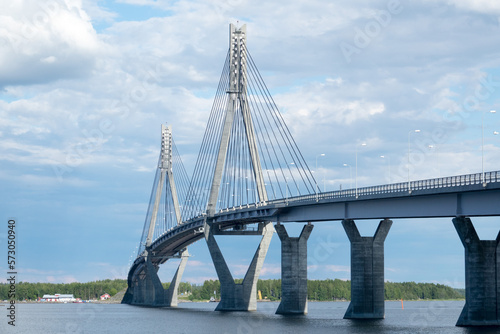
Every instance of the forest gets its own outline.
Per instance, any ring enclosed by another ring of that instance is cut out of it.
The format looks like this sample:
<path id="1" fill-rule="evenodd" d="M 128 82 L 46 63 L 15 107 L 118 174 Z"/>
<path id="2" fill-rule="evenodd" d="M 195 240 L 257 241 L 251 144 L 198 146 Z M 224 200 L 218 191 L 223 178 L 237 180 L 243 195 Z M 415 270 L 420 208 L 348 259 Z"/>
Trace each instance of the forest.
<path id="1" fill-rule="evenodd" d="M 101 294 L 108 293 L 112 296 L 127 287 L 127 281 L 119 279 L 111 280 L 94 281 L 96 282 L 59 284 L 49 283 L 29 283 L 23 282 L 16 284 L 16 300 L 36 300 L 46 294 L 73 294 L 75 298 L 80 298 L 85 300 L 98 299 Z M 385 300 L 450 299 L 464 299 L 464 290 L 451 288 L 442 284 L 406 282 L 401 283 L 385 282 Z M 312 301 L 325 301 L 350 300 L 350 281 L 326 279 L 328 280 L 308 280 L 308 299 Z M 208 300 L 212 297 L 220 300 L 220 284 L 218 280 L 208 280 L 199 285 L 183 282 L 179 284 L 179 295 L 181 299 L 188 299 L 192 301 Z M 257 289 L 261 294 L 262 299 L 274 301 L 281 299 L 281 280 L 277 279 L 258 280 Z M 0 287 L 0 300 L 8 300 L 9 284 L 2 283 Z M 163 283 L 164 288 L 168 288 L 169 283 Z M 236 283 L 242 283 L 240 278 Z"/>
<path id="2" fill-rule="evenodd" d="M 463 290 L 456 290 L 448 286 L 439 284 L 407 282 L 399 283 L 385 282 L 385 300 L 398 300 L 402 299 L 407 300 L 432 299 L 464 299 Z M 350 300 L 350 281 L 326 279 L 328 280 L 308 280 L 308 300 L 315 301 L 327 301 Z M 189 296 L 189 300 L 206 300 L 213 296 L 215 299 L 220 298 L 220 285 L 219 281 L 208 280 L 202 286 L 192 286 Z M 257 286 L 257 290 L 261 292 L 262 298 L 273 301 L 281 299 L 281 280 L 277 279 L 271 279 L 267 280 L 259 280 Z"/>
<path id="3" fill-rule="evenodd" d="M 112 296 L 127 287 L 127 280 L 119 279 L 112 280 L 109 279 L 105 280 L 83 283 L 79 283 L 75 282 L 71 283 L 34 283 L 20 282 L 16 284 L 16 300 L 36 300 L 46 294 L 52 295 L 57 293 L 60 294 L 73 294 L 75 298 L 80 298 L 85 300 L 98 299 L 102 294 L 107 293 Z M 7 300 L 10 285 L 5 283 L 0 285 L 0 300 Z"/>

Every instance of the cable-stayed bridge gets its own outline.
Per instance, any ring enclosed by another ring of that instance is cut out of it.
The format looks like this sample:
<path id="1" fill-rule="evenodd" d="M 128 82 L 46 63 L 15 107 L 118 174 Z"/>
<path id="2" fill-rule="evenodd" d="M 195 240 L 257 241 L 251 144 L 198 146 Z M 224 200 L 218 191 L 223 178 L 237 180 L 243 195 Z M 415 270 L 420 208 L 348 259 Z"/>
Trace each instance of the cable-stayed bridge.
<path id="1" fill-rule="evenodd" d="M 500 234 L 496 240 L 486 241 L 478 239 L 470 216 L 500 216 L 500 171 L 456 176 L 320 193 L 315 179 L 268 91 L 246 46 L 246 26 L 238 27 L 231 24 L 229 48 L 192 178 L 188 177 L 174 143 L 171 128 L 162 125 L 160 155 L 138 253 L 128 275 L 128 289 L 123 302 L 136 305 L 157 306 L 177 306 L 177 287 L 188 259 L 187 247 L 202 238 L 206 241 L 221 284 L 221 300 L 216 309 L 222 311 L 256 311 L 256 285 L 273 233 L 277 232 L 282 244 L 282 297 L 277 314 L 307 314 L 307 240 L 314 227 L 311 222 L 340 220 L 351 242 L 351 301 L 344 318 L 384 318 L 384 241 L 395 218 L 451 217 L 465 248 L 466 304 L 456 325 L 465 326 L 500 325 Z M 236 285 L 214 235 L 262 235 L 261 240 L 242 283 Z M 157 274 L 159 266 L 172 258 L 182 258 L 169 290 L 164 290 Z M 374 237 L 361 237 L 354 220 L 381 219 Z M 299 238 L 289 237 L 284 224 L 290 222 L 306 222 Z"/>

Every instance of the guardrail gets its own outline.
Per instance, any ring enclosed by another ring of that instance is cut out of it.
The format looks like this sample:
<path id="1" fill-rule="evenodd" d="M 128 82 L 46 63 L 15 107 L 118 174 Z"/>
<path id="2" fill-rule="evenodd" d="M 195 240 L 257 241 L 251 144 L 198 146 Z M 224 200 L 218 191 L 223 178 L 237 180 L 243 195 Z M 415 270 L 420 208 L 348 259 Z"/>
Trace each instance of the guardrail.
<path id="1" fill-rule="evenodd" d="M 358 198 L 361 196 L 396 193 L 401 193 L 405 192 L 410 193 L 412 191 L 445 188 L 458 187 L 481 184 L 496 183 L 500 182 L 500 171 L 484 172 L 484 179 L 482 173 L 478 173 L 439 178 L 398 183 L 383 185 L 365 187 L 354 189 L 350 189 L 291 197 L 282 199 L 269 200 L 267 202 L 248 204 L 220 210 L 219 212 L 223 212 L 234 211 L 245 208 L 255 208 L 265 206 L 272 204 L 285 204 L 301 202 L 317 201 L 325 199 Z"/>

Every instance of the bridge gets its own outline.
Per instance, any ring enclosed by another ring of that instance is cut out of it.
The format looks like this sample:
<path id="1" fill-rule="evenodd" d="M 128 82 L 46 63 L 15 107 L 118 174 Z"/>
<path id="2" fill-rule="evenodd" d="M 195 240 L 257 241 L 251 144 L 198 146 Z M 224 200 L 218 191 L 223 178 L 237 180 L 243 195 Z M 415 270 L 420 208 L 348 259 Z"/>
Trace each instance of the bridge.
<path id="1" fill-rule="evenodd" d="M 276 314 L 307 314 L 307 241 L 314 228 L 313 222 L 340 220 L 351 243 L 351 302 L 343 318 L 356 319 L 384 319 L 384 243 L 394 219 L 448 217 L 452 220 L 465 251 L 466 303 L 457 322 L 457 326 L 500 326 L 500 233 L 496 240 L 480 240 L 470 219 L 477 216 L 500 216 L 500 171 L 446 177 L 327 192 L 321 192 L 310 170 L 267 89 L 246 46 L 246 26 L 238 27 L 231 24 L 229 49 L 200 151 L 192 177 L 187 176 L 172 136 L 172 128 L 162 125 L 160 155 L 137 257 L 129 270 L 127 291 L 122 302 L 134 305 L 165 307 L 177 307 L 177 290 L 189 256 L 188 246 L 203 238 L 207 244 L 221 285 L 221 298 L 216 311 L 252 311 L 257 309 L 257 282 L 272 236 L 276 231 L 281 241 L 282 261 L 282 298 Z M 242 283 L 236 285 L 214 235 L 258 235 L 263 236 Z M 173 258 L 181 258 L 180 264 L 168 289 L 164 289 L 157 274 L 160 265 Z M 381 219 L 374 236 L 361 236 L 356 225 L 356 220 Z M 285 225 L 290 222 L 304 222 L 300 237 L 289 237 Z"/>

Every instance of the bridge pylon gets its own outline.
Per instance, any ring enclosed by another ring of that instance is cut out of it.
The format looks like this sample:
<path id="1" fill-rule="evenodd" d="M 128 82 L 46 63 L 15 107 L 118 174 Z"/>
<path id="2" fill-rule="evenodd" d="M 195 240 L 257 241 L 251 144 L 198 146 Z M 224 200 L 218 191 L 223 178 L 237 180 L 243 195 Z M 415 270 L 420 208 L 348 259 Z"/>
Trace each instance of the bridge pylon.
<path id="1" fill-rule="evenodd" d="M 207 206 L 207 213 L 211 217 L 215 212 L 221 185 L 223 170 L 226 163 L 232 130 L 235 119 L 235 115 L 238 111 L 241 115 L 244 126 L 245 141 L 250 155 L 252 178 L 255 182 L 256 191 L 258 202 L 266 202 L 268 199 L 261 165 L 259 155 L 253 123 L 248 104 L 247 89 L 247 84 L 246 33 L 246 24 L 239 28 L 230 23 L 229 69 L 229 88 L 227 91 L 229 98 L 226 105 L 225 116 L 221 139 L 210 191 Z"/>
<path id="2" fill-rule="evenodd" d="M 258 222 L 258 231 L 246 231 L 243 224 L 239 229 L 236 221 L 230 223 L 233 227 L 211 222 L 211 218 L 215 215 L 219 201 L 229 198 L 233 204 L 236 198 L 240 196 L 240 207 L 244 204 L 241 201 L 243 197 L 248 201 L 246 205 L 253 200 L 257 203 L 264 204 L 268 201 L 268 196 L 262 168 L 256 131 L 252 117 L 249 101 L 250 97 L 247 93 L 249 77 L 246 68 L 250 66 L 246 44 L 246 24 L 240 27 L 230 24 L 228 61 L 226 62 L 223 75 L 227 89 L 227 98 L 220 117 L 220 139 L 217 145 L 217 157 L 211 173 L 206 174 L 211 180 L 206 207 L 207 220 L 205 224 L 205 238 L 216 270 L 221 284 L 221 300 L 216 309 L 220 311 L 249 311 L 256 310 L 257 281 L 274 231 L 273 223 L 267 222 Z M 218 234 L 247 235 L 263 235 L 261 240 L 241 285 L 235 283 L 214 236 Z M 230 190 L 232 183 L 234 188 Z"/>
<path id="3" fill-rule="evenodd" d="M 152 247 L 153 242 L 171 228 L 180 225 L 182 221 L 174 168 L 179 168 L 174 165 L 174 146 L 171 127 L 161 124 L 161 148 L 156 175 L 152 190 L 150 201 L 137 258 L 129 272 L 127 291 L 121 303 L 150 306 L 177 306 L 177 290 L 189 255 L 186 248 L 178 249 L 174 255 L 156 254 Z M 180 264 L 168 290 L 164 289 L 157 273 L 160 265 L 171 258 L 181 258 Z M 182 183 L 186 184 L 186 180 L 181 179 Z M 183 166 L 180 171 L 184 171 Z"/>
<path id="4" fill-rule="evenodd" d="M 229 47 L 205 133 L 193 174 L 191 184 L 185 205 L 182 210 L 183 218 L 188 220 L 205 214 L 210 219 L 220 212 L 243 207 L 264 206 L 272 200 L 317 193 L 317 183 L 287 125 L 265 84 L 247 48 L 246 24 L 240 27 L 230 24 L 229 39 Z"/>

